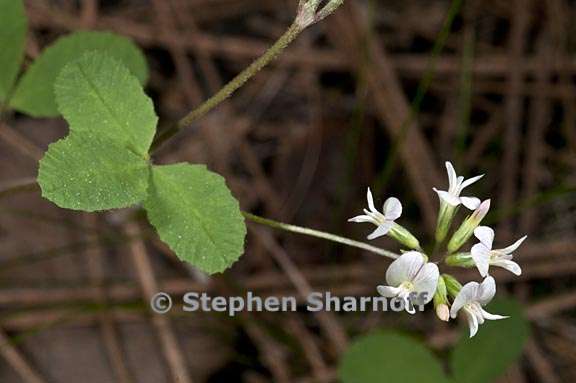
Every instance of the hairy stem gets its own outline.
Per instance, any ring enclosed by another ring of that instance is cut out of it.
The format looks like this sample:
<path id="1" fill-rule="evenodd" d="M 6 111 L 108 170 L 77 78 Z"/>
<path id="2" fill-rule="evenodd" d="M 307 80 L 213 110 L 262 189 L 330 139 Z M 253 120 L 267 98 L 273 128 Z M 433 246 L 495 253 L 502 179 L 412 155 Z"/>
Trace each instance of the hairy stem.
<path id="1" fill-rule="evenodd" d="M 353 247 L 359 248 L 376 254 L 394 259 L 399 258 L 398 254 L 367 244 L 363 242 L 357 241 L 344 237 L 321 231 L 299 226 L 284 223 L 265 218 L 246 212 L 242 212 L 245 218 L 253 222 L 274 228 L 291 232 L 310 236 L 323 239 Z M 21 192 L 37 190 L 38 186 L 35 179 L 31 178 L 28 178 L 10 182 L 6 184 L 0 184 L 0 197 L 2 197 Z"/>
<path id="2" fill-rule="evenodd" d="M 242 212 L 245 218 L 253 222 L 274 228 L 291 232 L 310 236 L 324 239 L 349 246 L 359 248 L 376 254 L 394 259 L 399 258 L 399 255 L 389 251 L 361 242 L 329 233 L 304 227 L 284 223 L 257 216 L 247 212 Z"/>
<path id="3" fill-rule="evenodd" d="M 228 83 L 215 94 L 180 120 L 177 124 L 159 134 L 155 139 L 152 145 L 152 150 L 155 150 L 165 142 L 176 134 L 180 130 L 189 126 L 195 121 L 224 101 L 274 59 L 301 33 L 303 29 L 298 23 L 294 22 L 281 37 L 277 40 L 275 44 L 271 47 L 260 57 Z"/>

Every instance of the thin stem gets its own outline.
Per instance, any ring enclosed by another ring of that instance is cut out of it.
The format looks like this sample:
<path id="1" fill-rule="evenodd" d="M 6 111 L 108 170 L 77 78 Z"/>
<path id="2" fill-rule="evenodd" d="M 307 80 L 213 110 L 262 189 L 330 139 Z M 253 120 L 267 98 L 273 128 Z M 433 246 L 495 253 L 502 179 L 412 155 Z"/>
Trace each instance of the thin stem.
<path id="1" fill-rule="evenodd" d="M 324 239 L 349 246 L 358 248 L 380 255 L 394 259 L 399 258 L 398 254 L 358 241 L 321 231 L 303 227 L 284 223 L 268 219 L 245 212 L 241 212 L 247 219 L 256 223 L 291 232 L 310 236 Z M 34 190 L 39 186 L 33 178 L 14 181 L 0 186 L 0 197 L 23 191 L 29 191 Z"/>
<path id="2" fill-rule="evenodd" d="M 241 212 L 247 219 L 256 223 L 268 226 L 273 228 L 324 239 L 349 246 L 358 248 L 380 255 L 394 259 L 399 258 L 398 254 L 367 244 L 363 242 L 357 241 L 344 237 L 321 231 L 294 225 L 288 224 L 257 216 L 247 212 Z M 35 190 L 38 186 L 36 181 L 32 178 L 9 182 L 8 184 L 0 185 L 0 197 L 24 191 L 28 191 Z"/>
<path id="3" fill-rule="evenodd" d="M 394 259 L 398 258 L 399 255 L 389 251 L 361 242 L 329 233 L 299 226 L 284 223 L 268 219 L 245 212 L 242 212 L 245 218 L 253 222 L 274 228 L 291 232 L 310 236 L 324 239 L 349 246 L 359 248 L 376 254 Z"/>
<path id="4" fill-rule="evenodd" d="M 298 23 L 294 22 L 280 38 L 260 57 L 228 83 L 215 94 L 183 118 L 175 125 L 161 133 L 156 137 L 152 145 L 152 150 L 154 151 L 165 142 L 176 134 L 180 130 L 189 126 L 196 120 L 203 116 L 215 107 L 224 101 L 274 59 L 302 32 L 303 28 Z"/>

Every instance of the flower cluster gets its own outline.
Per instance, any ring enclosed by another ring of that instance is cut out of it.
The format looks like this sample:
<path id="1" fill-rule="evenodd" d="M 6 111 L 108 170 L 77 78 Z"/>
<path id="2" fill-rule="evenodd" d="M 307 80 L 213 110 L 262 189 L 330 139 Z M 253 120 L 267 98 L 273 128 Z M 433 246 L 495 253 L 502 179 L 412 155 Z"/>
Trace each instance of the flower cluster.
<path id="1" fill-rule="evenodd" d="M 439 195 L 440 205 L 436 230 L 434 250 L 446 243 L 443 261 L 447 265 L 461 267 L 476 267 L 483 279 L 480 283 L 472 281 L 463 286 L 450 274 L 441 274 L 437 264 L 430 261 L 428 256 L 421 247 L 418 239 L 411 234 L 409 230 L 396 223 L 402 213 L 402 204 L 397 198 L 391 197 L 385 201 L 382 212 L 376 209 L 371 191 L 367 192 L 368 209 L 364 209 L 364 214 L 349 219 L 350 222 L 366 222 L 374 224 L 376 228 L 367 238 L 371 240 L 387 235 L 395 239 L 409 249 L 391 263 L 386 273 L 386 284 L 376 287 L 379 294 L 388 298 L 396 297 L 406 300 L 407 312 L 414 313 L 414 308 L 409 299 L 415 293 L 428 298 L 423 303 L 427 303 L 433 300 L 437 316 L 444 321 L 456 318 L 461 312 L 467 320 L 471 338 L 477 333 L 479 326 L 486 320 L 503 319 L 507 317 L 488 313 L 483 307 L 491 301 L 497 291 L 494 278 L 489 275 L 490 266 L 501 267 L 517 275 L 521 275 L 521 267 L 513 260 L 513 253 L 527 237 L 522 237 L 510 246 L 499 249 L 493 249 L 494 229 L 480 224 L 490 209 L 490 199 L 482 201 L 475 197 L 461 195 L 463 189 L 473 184 L 484 176 L 481 175 L 467 179 L 457 175 L 454 168 L 450 162 L 446 162 L 448 177 L 448 190 L 432 189 Z M 460 205 L 472 211 L 448 238 L 455 217 Z M 459 251 L 473 235 L 479 241 L 466 252 Z"/>

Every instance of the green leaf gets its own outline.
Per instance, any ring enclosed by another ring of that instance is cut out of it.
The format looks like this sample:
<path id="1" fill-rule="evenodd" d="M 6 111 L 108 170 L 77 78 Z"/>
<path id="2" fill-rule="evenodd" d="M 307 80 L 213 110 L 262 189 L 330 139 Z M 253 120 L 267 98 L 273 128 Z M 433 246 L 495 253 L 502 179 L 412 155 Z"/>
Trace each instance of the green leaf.
<path id="1" fill-rule="evenodd" d="M 144 202 L 144 206 L 147 211 L 149 220 L 158 232 L 161 239 L 168 244 L 180 259 L 189 263 L 210 274 L 221 272 L 232 265 L 243 253 L 246 228 L 237 200 L 233 197 L 222 177 L 207 170 L 203 165 L 177 164 L 153 167 L 148 199 Z"/>
<path id="2" fill-rule="evenodd" d="M 59 109 L 63 116 L 69 123 L 71 131 L 84 132 L 91 132 L 104 135 L 118 142 L 123 143 L 126 147 L 146 157 L 154 136 L 157 122 L 152 101 L 147 97 L 138 81 L 121 63 L 106 55 L 98 52 L 85 53 L 81 58 L 67 64 L 61 72 L 56 81 L 54 88 Z"/>
<path id="3" fill-rule="evenodd" d="M 342 383 L 375 383 L 379 382 L 408 383 L 446 383 L 448 380 L 442 370 L 441 366 L 431 352 L 419 342 L 407 336 L 395 332 L 385 331 L 380 331 L 369 335 L 362 337 L 355 342 L 344 355 L 339 368 L 339 375 Z"/>
<path id="4" fill-rule="evenodd" d="M 481 325 L 477 335 L 469 340 L 467 328 L 463 333 L 452 354 L 452 368 L 455 381 L 459 383 L 487 383 L 492 382 L 504 373 L 510 365 L 520 357 L 524 345 L 529 335 L 529 327 L 528 322 L 523 313 L 521 305 L 516 301 L 509 299 L 497 299 L 485 309 L 491 313 L 510 316 L 510 318 L 496 321 L 487 321 Z"/>
<path id="5" fill-rule="evenodd" d="M 23 4 L 21 0 L 0 0 L 0 98 L 0 102 L 5 100 L 13 85 L 20 67 L 24 52 L 27 23 L 26 15 Z"/>
<path id="6" fill-rule="evenodd" d="M 42 196 L 46 198 L 63 208 L 86 211 L 90 212 L 109 209 L 127 207 L 143 201 L 147 195 L 149 172 L 150 167 L 147 161 L 111 140 L 107 138 L 87 133 L 79 133 L 73 132 L 66 138 L 50 145 L 44 157 L 40 162 L 38 181 L 42 190 Z"/>
<path id="7" fill-rule="evenodd" d="M 59 115 L 53 92 L 53 84 L 63 67 L 69 62 L 80 57 L 84 53 L 91 51 L 102 51 L 120 61 L 129 68 L 130 72 L 138 78 L 141 84 L 145 84 L 148 74 L 146 61 L 141 51 L 132 41 L 127 38 L 107 32 L 84 31 L 74 33 L 59 39 L 52 45 L 46 49 L 42 53 L 29 68 L 19 83 L 10 103 L 11 107 L 35 117 L 55 117 Z"/>

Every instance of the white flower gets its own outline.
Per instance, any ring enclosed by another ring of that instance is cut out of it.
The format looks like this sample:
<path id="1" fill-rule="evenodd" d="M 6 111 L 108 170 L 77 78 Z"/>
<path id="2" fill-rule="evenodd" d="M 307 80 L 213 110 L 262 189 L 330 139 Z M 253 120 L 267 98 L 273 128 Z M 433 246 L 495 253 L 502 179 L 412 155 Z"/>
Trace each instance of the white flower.
<path id="1" fill-rule="evenodd" d="M 383 213 L 381 213 L 375 208 L 372 194 L 369 187 L 368 189 L 367 194 L 367 200 L 369 209 L 364 209 L 364 215 L 360 215 L 349 219 L 348 222 L 370 222 L 378 227 L 367 237 L 370 241 L 371 240 L 387 234 L 394 225 L 394 221 L 400 217 L 402 213 L 402 207 L 401 203 L 397 198 L 391 197 L 386 200 L 383 206 Z"/>
<path id="2" fill-rule="evenodd" d="M 397 297 L 405 300 L 406 306 L 406 310 L 411 313 L 415 313 L 415 309 L 409 300 L 412 292 L 416 294 L 415 299 L 423 298 L 422 304 L 426 304 L 432 300 L 437 287 L 439 276 L 439 270 L 436 264 L 426 262 L 426 258 L 423 254 L 416 251 L 410 251 L 403 254 L 397 259 L 391 263 L 386 273 L 386 280 L 389 286 L 380 285 L 376 288 L 379 294 L 387 298 L 392 298 Z"/>
<path id="3" fill-rule="evenodd" d="M 487 312 L 482 307 L 491 301 L 495 294 L 496 288 L 494 278 L 488 276 L 482 283 L 472 282 L 465 284 L 455 298 L 450 311 L 451 317 L 456 318 L 461 309 L 466 316 L 470 332 L 470 337 L 472 337 L 477 333 L 479 325 L 483 324 L 485 320 L 496 320 L 509 318 L 505 316 L 495 315 Z"/>
<path id="4" fill-rule="evenodd" d="M 433 188 L 433 189 L 444 202 L 454 207 L 462 204 L 470 210 L 475 210 L 480 204 L 480 199 L 473 197 L 461 197 L 460 195 L 463 189 L 479 180 L 484 175 L 481 175 L 465 180 L 464 177 L 457 175 L 451 163 L 447 161 L 445 164 L 447 170 L 449 183 L 449 191 L 443 191 Z"/>
<path id="5" fill-rule="evenodd" d="M 492 250 L 492 246 L 494 238 L 494 231 L 490 227 L 484 226 L 479 226 L 474 230 L 474 234 L 480 243 L 474 245 L 471 249 L 471 255 L 481 275 L 484 277 L 488 275 L 489 267 L 491 265 L 501 267 L 517 275 L 521 275 L 521 268 L 516 262 L 512 261 L 513 257 L 512 253 L 518 248 L 527 237 L 527 236 L 522 237 L 513 244 L 505 248 Z"/>

